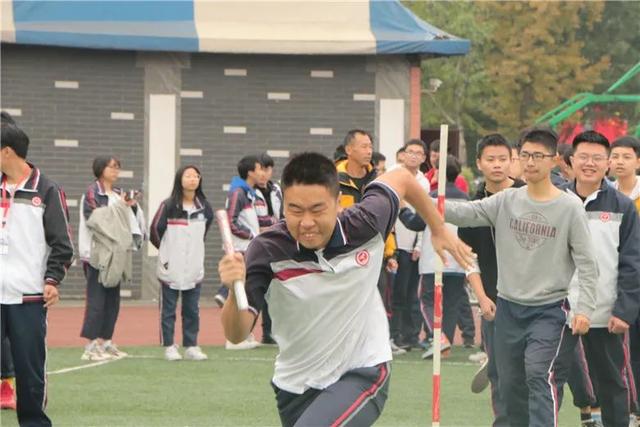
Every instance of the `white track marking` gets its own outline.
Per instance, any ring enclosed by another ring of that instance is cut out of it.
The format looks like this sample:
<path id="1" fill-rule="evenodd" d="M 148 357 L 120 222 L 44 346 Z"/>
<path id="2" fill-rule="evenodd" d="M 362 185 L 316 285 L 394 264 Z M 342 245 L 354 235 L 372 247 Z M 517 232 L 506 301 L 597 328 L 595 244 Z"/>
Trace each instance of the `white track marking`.
<path id="1" fill-rule="evenodd" d="M 81 365 L 47 372 L 47 375 L 63 374 L 64 373 L 72 372 L 84 369 L 91 368 L 107 364 L 120 359 L 111 359 L 109 360 L 99 361 L 97 362 Z"/>

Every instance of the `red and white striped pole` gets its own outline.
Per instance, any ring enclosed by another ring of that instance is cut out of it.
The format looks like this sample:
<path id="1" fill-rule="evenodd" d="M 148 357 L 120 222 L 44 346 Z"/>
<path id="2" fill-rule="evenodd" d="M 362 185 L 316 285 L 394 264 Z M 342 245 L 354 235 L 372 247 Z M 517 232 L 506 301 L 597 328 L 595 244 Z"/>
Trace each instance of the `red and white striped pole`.
<path id="1" fill-rule="evenodd" d="M 434 286 L 434 309 L 433 332 L 433 368 L 432 391 L 432 427 L 440 427 L 441 366 L 441 347 L 443 300 L 442 294 L 443 274 L 444 265 L 439 256 L 436 256 L 436 262 Z M 437 209 L 444 219 L 445 185 L 446 187 L 446 170 L 448 146 L 448 125 L 442 124 L 440 128 L 440 141 L 438 170 Z"/>

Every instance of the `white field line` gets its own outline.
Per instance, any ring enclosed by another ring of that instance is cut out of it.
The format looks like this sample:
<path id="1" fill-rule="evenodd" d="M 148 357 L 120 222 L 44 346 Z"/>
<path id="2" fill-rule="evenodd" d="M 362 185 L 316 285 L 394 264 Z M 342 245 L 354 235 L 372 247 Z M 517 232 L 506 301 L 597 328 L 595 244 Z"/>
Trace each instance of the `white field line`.
<path id="1" fill-rule="evenodd" d="M 84 369 L 91 368 L 107 364 L 120 359 L 111 359 L 109 360 L 99 361 L 97 362 L 81 365 L 47 372 L 47 375 L 63 374 L 66 373 L 80 370 Z"/>
<path id="2" fill-rule="evenodd" d="M 163 359 L 163 357 L 150 355 L 129 355 L 124 358 L 107 360 L 75 366 L 47 372 L 47 375 L 51 375 L 62 374 L 105 365 L 109 363 L 127 358 L 136 359 Z M 214 358 L 218 360 L 238 361 L 253 362 L 274 362 L 274 358 L 264 357 L 226 357 L 222 358 Z M 415 360 L 409 360 L 395 359 L 390 363 L 401 365 L 423 365 L 427 362 Z M 473 366 L 480 367 L 481 364 L 470 362 L 445 362 L 444 365 L 455 366 Z"/>

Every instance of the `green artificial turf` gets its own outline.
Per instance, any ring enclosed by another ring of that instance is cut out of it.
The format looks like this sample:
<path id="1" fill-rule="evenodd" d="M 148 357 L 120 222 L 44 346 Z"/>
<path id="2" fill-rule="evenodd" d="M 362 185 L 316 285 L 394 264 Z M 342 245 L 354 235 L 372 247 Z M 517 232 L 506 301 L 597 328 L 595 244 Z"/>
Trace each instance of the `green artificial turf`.
<path id="1" fill-rule="evenodd" d="M 50 349 L 47 369 L 49 373 L 49 402 L 47 411 L 55 426 L 256 426 L 276 426 L 280 423 L 270 382 L 276 349 L 270 346 L 247 351 L 226 351 L 219 347 L 203 347 L 210 359 L 203 362 L 182 361 L 168 362 L 163 359 L 163 349 L 156 347 L 123 347 L 132 357 L 62 374 L 54 371 L 93 363 L 80 361 L 81 349 L 58 348 Z M 431 426 L 431 362 L 421 360 L 419 352 L 414 351 L 397 357 L 392 366 L 390 393 L 384 412 L 376 426 Z M 441 426 L 490 426 L 492 417 L 488 390 L 480 394 L 472 394 L 469 389 L 470 380 L 479 366 L 467 361 L 471 350 L 456 347 L 449 358 L 442 360 Z M 569 390 L 560 417 L 560 426 L 579 426 L 578 410 L 572 407 Z M 0 413 L 0 425 L 5 426 L 17 426 L 15 412 L 5 410 Z"/>

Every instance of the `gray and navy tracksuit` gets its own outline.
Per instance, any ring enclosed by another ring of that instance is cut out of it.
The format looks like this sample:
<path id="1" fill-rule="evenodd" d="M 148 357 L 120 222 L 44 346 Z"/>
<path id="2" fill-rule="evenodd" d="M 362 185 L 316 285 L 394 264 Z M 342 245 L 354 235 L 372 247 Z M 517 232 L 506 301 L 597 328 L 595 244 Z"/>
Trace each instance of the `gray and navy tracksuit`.
<path id="1" fill-rule="evenodd" d="M 498 269 L 496 257 L 495 230 L 491 227 L 478 227 L 474 228 L 458 228 L 458 237 L 469 245 L 476 254 L 483 287 L 486 295 L 496 304 L 498 293 L 497 289 Z M 508 421 L 505 402 L 501 397 L 499 391 L 498 373 L 495 358 L 495 346 L 494 321 L 489 321 L 482 318 L 481 323 L 483 345 L 488 358 L 488 375 L 491 385 L 491 397 L 494 416 L 494 426 L 508 426 Z M 486 190 L 485 183 L 482 182 L 472 200 L 479 200 L 494 195 Z M 518 188 L 526 185 L 523 181 L 515 179 L 512 188 Z"/>
<path id="2" fill-rule="evenodd" d="M 598 274 L 595 253 L 589 231 L 586 213 L 578 197 L 562 192 L 553 200 L 541 202 L 530 199 L 526 187 L 506 189 L 490 197 L 470 202 L 445 202 L 445 219 L 462 227 L 490 226 L 494 228 L 498 274 L 497 288 L 498 292 L 495 326 L 495 350 L 500 392 L 505 402 L 510 426 L 546 427 L 556 425 L 559 406 L 556 379 L 558 364 L 557 356 L 564 337 L 568 311 L 567 295 L 570 281 L 577 269 L 581 294 L 573 310 L 590 318 L 595 308 L 595 297 Z"/>
<path id="3" fill-rule="evenodd" d="M 100 181 L 96 181 L 89 186 L 87 191 L 81 199 L 79 233 L 79 252 L 87 282 L 85 312 L 81 332 L 81 336 L 90 340 L 101 339 L 108 340 L 112 338 L 119 313 L 120 303 L 120 284 L 114 287 L 104 287 L 99 280 L 100 271 L 89 264 L 91 254 L 92 234 L 86 223 L 95 209 L 105 207 L 110 204 L 109 196 L 105 191 Z M 141 244 L 146 234 L 142 209 L 137 205 L 132 207 L 132 223 L 136 223 L 136 229 L 132 229 L 132 234 L 137 234 L 139 238 L 134 239 L 134 245 Z M 122 189 L 114 188 L 112 197 L 119 197 Z"/>
<path id="4" fill-rule="evenodd" d="M 596 297 L 596 308 L 591 318 L 591 327 L 588 333 L 582 337 L 586 359 L 598 402 L 602 409 L 602 418 L 605 426 L 627 426 L 629 422 L 630 402 L 635 402 L 635 385 L 630 370 L 628 334 L 611 334 L 607 328 L 610 318 L 614 316 L 631 325 L 638 316 L 640 305 L 640 220 L 630 199 L 603 181 L 600 189 L 586 198 L 583 203 L 588 217 L 590 231 L 596 245 L 599 275 Z M 580 289 L 575 277 L 569 291 L 569 300 L 572 305 L 580 298 Z M 574 182 L 567 187 L 567 191 L 577 194 Z M 577 337 L 569 335 L 570 341 L 575 341 Z"/>
<path id="5" fill-rule="evenodd" d="M 199 301 L 202 280 L 204 279 L 205 237 L 214 217 L 213 210 L 207 200 L 196 196 L 193 209 L 185 210 L 181 203 L 178 207 L 170 197 L 162 202 L 155 215 L 150 228 L 150 241 L 159 251 L 156 272 L 161 285 L 161 343 L 164 347 L 173 345 L 177 300 L 182 294 L 182 309 L 183 347 L 196 346 L 199 327 Z"/>
<path id="6" fill-rule="evenodd" d="M 333 233 L 326 247 L 314 250 L 305 248 L 292 237 L 283 221 L 254 238 L 245 255 L 247 264 L 246 287 L 250 310 L 257 316 L 265 302 L 269 303 L 273 324 L 273 335 L 279 346 L 272 382 L 282 425 L 289 426 L 330 425 L 334 426 L 351 425 L 359 426 L 372 425 L 381 413 L 387 397 L 391 353 L 388 324 L 382 300 L 377 288 L 377 281 L 383 260 L 385 241 L 396 220 L 400 200 L 393 190 L 382 183 L 374 182 L 367 187 L 361 202 L 344 210 L 338 215 Z"/>
<path id="7" fill-rule="evenodd" d="M 47 311 L 43 306 L 43 292 L 45 283 L 56 286 L 62 281 L 73 258 L 73 249 L 64 192 L 58 185 L 42 174 L 38 168 L 32 166 L 32 171 L 26 182 L 12 193 L 7 190 L 9 206 L 6 227 L 9 245 L 8 253 L 0 255 L 0 322 L 2 339 L 8 336 L 15 368 L 17 399 L 17 414 L 20 425 L 37 426 L 50 426 L 51 422 L 44 411 L 47 399 L 45 366 L 46 358 L 46 321 Z"/>

